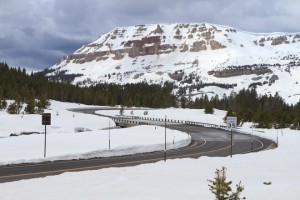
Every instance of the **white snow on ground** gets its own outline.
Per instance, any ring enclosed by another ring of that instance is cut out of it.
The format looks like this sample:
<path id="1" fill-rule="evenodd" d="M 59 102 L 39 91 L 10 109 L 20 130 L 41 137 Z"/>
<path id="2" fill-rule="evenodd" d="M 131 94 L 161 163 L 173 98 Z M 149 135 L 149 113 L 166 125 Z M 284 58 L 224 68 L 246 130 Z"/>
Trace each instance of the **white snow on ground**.
<path id="1" fill-rule="evenodd" d="M 39 134 L 25 135 L 14 137 L 8 137 L 0 138 L 0 165 L 19 163 L 38 162 L 58 160 L 66 160 L 84 158 L 103 157 L 127 155 L 137 153 L 158 151 L 164 149 L 165 134 L 165 129 L 161 127 L 151 126 L 140 126 L 124 129 L 97 130 L 101 128 L 109 128 L 109 124 L 114 125 L 113 121 L 107 118 L 91 115 L 75 113 L 65 110 L 71 107 L 78 107 L 78 105 L 62 103 L 52 101 L 51 109 L 45 112 L 52 112 L 52 121 L 47 136 L 47 155 L 44 159 L 44 134 Z M 40 132 L 44 132 L 44 127 L 41 123 L 41 115 L 15 115 L 9 115 L 5 112 L 1 112 L 1 122 L 3 122 L 1 129 L 7 131 L 2 135 L 7 136 L 7 134 L 13 132 L 18 134 L 23 128 L 27 131 Z M 186 146 L 190 143 L 191 139 L 188 134 L 172 130 L 168 130 L 167 141 L 167 149 L 172 149 Z M 109 151 L 109 136 L 110 137 L 111 148 Z M 77 132 L 78 128 L 85 132 Z M 5 116 L 9 118 L 8 122 L 5 118 Z M 16 127 L 16 122 L 19 123 Z"/>
<path id="2" fill-rule="evenodd" d="M 224 165 L 227 169 L 227 179 L 233 181 L 232 187 L 240 181 L 245 188 L 241 194 L 249 199 L 277 200 L 288 199 L 298 199 L 300 195 L 299 183 L 300 175 L 298 171 L 300 168 L 300 150 L 299 146 L 300 138 L 300 132 L 286 129 L 278 130 L 251 129 L 249 123 L 243 126 L 241 130 L 251 133 L 265 135 L 271 138 L 278 139 L 279 143 L 279 148 L 261 152 L 222 158 L 201 157 L 197 159 L 179 159 L 163 161 L 151 164 L 145 164 L 132 167 L 114 168 L 110 168 L 92 171 L 76 172 L 65 173 L 60 175 L 0 184 L 1 200 L 28 199 L 70 199 L 74 200 L 89 199 L 108 199 L 112 200 L 117 199 L 185 199 L 214 199 L 213 194 L 209 190 L 207 179 L 214 179 L 214 173 L 217 168 L 219 169 Z M 169 109 L 173 111 L 172 115 L 168 114 L 168 118 L 182 117 L 182 120 L 186 120 L 185 110 L 177 109 Z M 158 112 L 158 118 L 160 112 L 165 113 L 165 110 L 150 110 L 148 114 Z M 224 117 L 223 113 L 220 115 L 213 115 L 220 120 Z M 205 115 L 200 113 L 198 118 L 205 120 Z M 271 182 L 271 185 L 264 185 L 263 182 Z M 192 121 L 192 114 L 189 115 Z M 194 112 L 190 110 L 189 113 Z"/>
<path id="3" fill-rule="evenodd" d="M 80 133 L 52 134 L 48 135 L 47 140 L 47 157 L 43 159 L 44 153 L 44 135 L 37 135 L 13 137 L 0 139 L 0 165 L 6 164 L 30 162 L 37 162 L 59 160 L 67 160 L 83 158 L 104 157 L 127 155 L 137 153 L 158 151 L 164 149 L 164 128 L 152 126 L 140 126 L 138 127 L 129 128 L 129 130 L 121 129 L 114 129 L 110 131 L 111 148 L 109 151 L 109 130 L 84 132 Z M 167 135 L 167 149 L 177 148 L 189 145 L 191 140 L 188 134 L 177 131 L 169 130 L 167 131 L 171 133 Z M 173 142 L 174 137 L 175 138 L 174 145 Z"/>
<path id="4" fill-rule="evenodd" d="M 50 126 L 47 126 L 47 133 L 74 133 L 79 128 L 90 130 L 98 130 L 109 127 L 109 119 L 105 118 L 99 118 L 99 116 L 89 115 L 87 121 L 87 115 L 83 114 L 65 110 L 71 108 L 86 107 L 85 105 L 79 104 L 66 103 L 62 103 L 55 101 L 51 101 L 51 105 L 50 109 L 44 111 L 51 113 L 51 120 L 52 122 Z M 18 134 L 25 132 L 33 132 L 44 133 L 45 127 L 41 125 L 42 123 L 42 119 L 41 115 L 9 115 L 4 111 L 0 111 L 0 137 L 8 137 L 11 133 Z M 114 126 L 114 122 L 110 121 L 111 125 Z"/>

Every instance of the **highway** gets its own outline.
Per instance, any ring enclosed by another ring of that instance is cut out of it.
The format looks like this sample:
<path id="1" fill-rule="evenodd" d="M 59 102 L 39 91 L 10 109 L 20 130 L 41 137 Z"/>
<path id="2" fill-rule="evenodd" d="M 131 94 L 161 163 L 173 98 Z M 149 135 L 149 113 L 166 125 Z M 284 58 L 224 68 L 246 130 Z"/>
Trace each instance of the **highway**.
<path id="1" fill-rule="evenodd" d="M 168 159 L 183 158 L 198 158 L 202 156 L 220 157 L 231 156 L 231 141 L 230 132 L 219 129 L 215 129 L 192 125 L 171 123 L 167 125 L 168 128 L 185 132 L 191 135 L 192 141 L 189 146 L 183 147 L 178 149 L 148 153 L 134 154 L 135 155 L 126 156 L 103 158 L 97 158 L 82 160 L 59 161 L 39 163 L 23 164 L 0 166 L 0 183 L 20 180 L 59 174 L 72 171 L 94 170 L 111 167 L 118 167 L 133 166 L 146 163 L 153 163 L 163 160 L 168 161 Z M 275 146 L 275 143 L 269 140 L 255 136 L 237 133 L 233 133 L 233 146 L 232 150 L 233 156 L 236 154 L 242 154 L 266 150 Z M 93 110 L 89 110 L 89 114 L 93 114 Z"/>

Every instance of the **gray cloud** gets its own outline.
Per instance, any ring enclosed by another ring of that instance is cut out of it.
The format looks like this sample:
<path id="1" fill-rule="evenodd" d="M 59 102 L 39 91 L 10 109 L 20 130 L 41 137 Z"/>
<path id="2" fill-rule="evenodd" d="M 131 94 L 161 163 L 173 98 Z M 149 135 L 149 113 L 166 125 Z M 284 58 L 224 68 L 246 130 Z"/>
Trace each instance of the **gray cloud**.
<path id="1" fill-rule="evenodd" d="M 105 33 L 116 27 L 140 24 L 158 23 L 195 22 L 207 22 L 231 26 L 243 30 L 253 32 L 299 32 L 300 6 L 300 1 L 294 0 L 253 0 L 249 1 L 233 0 L 151 0 L 74 0 L 70 1 L 66 0 L 32 0 L 28 1 L 20 0 L 0 0 L 0 61 L 5 61 L 12 66 L 25 66 L 38 69 L 42 69 L 50 66 L 54 64 L 65 55 L 71 53 L 83 45 L 93 41 L 100 35 Z"/>

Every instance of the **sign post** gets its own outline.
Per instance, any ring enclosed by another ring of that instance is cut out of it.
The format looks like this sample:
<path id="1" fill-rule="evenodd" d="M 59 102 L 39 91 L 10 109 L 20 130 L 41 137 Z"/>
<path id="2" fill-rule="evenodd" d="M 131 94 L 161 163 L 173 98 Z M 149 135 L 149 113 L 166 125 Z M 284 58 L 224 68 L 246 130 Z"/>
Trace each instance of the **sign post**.
<path id="1" fill-rule="evenodd" d="M 233 136 L 232 129 L 235 129 L 236 127 L 237 121 L 237 117 L 227 117 L 227 128 L 229 128 L 231 133 L 231 156 L 232 158 L 233 150 Z"/>
<path id="2" fill-rule="evenodd" d="M 110 118 L 109 120 L 109 151 L 110 149 Z"/>
<path id="3" fill-rule="evenodd" d="M 164 155 L 164 159 L 166 163 L 166 126 L 167 116 L 165 116 L 165 144 Z"/>
<path id="4" fill-rule="evenodd" d="M 43 113 L 42 116 L 42 125 L 45 125 L 45 132 L 44 147 L 44 157 L 46 157 L 46 127 L 47 125 L 51 125 L 51 113 Z"/>

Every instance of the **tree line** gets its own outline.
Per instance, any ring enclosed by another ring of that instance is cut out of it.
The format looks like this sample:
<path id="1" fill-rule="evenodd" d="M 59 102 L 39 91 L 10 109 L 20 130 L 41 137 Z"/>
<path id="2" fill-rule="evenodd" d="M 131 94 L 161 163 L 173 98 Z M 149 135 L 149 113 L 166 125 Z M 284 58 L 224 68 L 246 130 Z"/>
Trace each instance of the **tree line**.
<path id="1" fill-rule="evenodd" d="M 201 109 L 205 109 L 205 113 L 213 113 L 214 108 L 228 111 L 227 115 L 232 116 L 237 116 L 239 122 L 255 122 L 259 128 L 272 128 L 270 127 L 280 128 L 289 127 L 299 129 L 300 119 L 300 101 L 294 105 L 289 105 L 276 93 L 274 96 L 270 95 L 258 95 L 254 88 L 241 90 L 237 93 L 233 92 L 228 96 L 224 95 L 220 97 L 216 95 L 209 99 L 206 94 L 201 97 L 194 100 L 190 97 L 176 97 L 172 92 L 173 88 L 172 84 L 156 85 L 150 85 L 145 83 L 118 85 L 112 84 L 100 84 L 89 87 L 81 87 L 57 81 L 48 81 L 47 77 L 40 73 L 34 74 L 27 74 L 26 69 L 15 68 L 11 68 L 5 63 L 0 63 L 0 109 L 5 109 L 10 113 L 19 113 L 24 102 L 27 105 L 24 112 L 31 113 L 42 113 L 44 109 L 49 106 L 49 99 L 65 102 L 69 102 L 80 103 L 90 105 L 107 105 L 112 106 L 119 105 L 131 107 L 131 106 L 157 108 L 176 107 Z M 8 106 L 7 100 L 14 100 L 16 101 Z"/>
<path id="2" fill-rule="evenodd" d="M 257 127 L 264 128 L 283 128 L 290 127 L 296 129 L 300 129 L 300 101 L 294 105 L 287 104 L 277 93 L 274 96 L 265 94 L 266 95 L 258 95 L 255 89 L 251 88 L 252 89 L 243 89 L 237 93 L 233 92 L 228 97 L 224 94 L 221 98 L 217 95 L 216 95 L 209 99 L 207 95 L 204 95 L 200 98 L 196 98 L 194 101 L 189 98 L 181 98 L 181 106 L 186 107 L 200 109 L 205 109 L 205 113 L 213 113 L 213 108 L 224 110 L 228 111 L 226 116 L 236 116 L 239 123 L 248 122 L 253 122 L 257 124 Z"/>
<path id="3" fill-rule="evenodd" d="M 167 86 L 153 85 L 149 85 L 146 83 L 120 85 L 108 84 L 101 84 L 90 87 L 81 87 L 57 81 L 48 81 L 47 77 L 40 73 L 34 74 L 27 74 L 26 69 L 15 68 L 11 68 L 5 63 L 0 63 L 0 109 L 6 109 L 11 113 L 19 113 L 24 102 L 28 105 L 24 110 L 28 113 L 41 113 L 49 104 L 49 99 L 65 102 L 83 103 L 89 105 L 108 105 L 113 106 L 117 105 L 130 106 L 141 106 L 155 108 L 163 108 L 173 106 L 175 107 L 176 102 L 176 98 L 172 93 L 172 88 Z M 7 105 L 7 100 L 12 100 L 12 99 L 16 101 L 11 105 Z M 7 106 L 11 106 L 8 109 Z"/>

